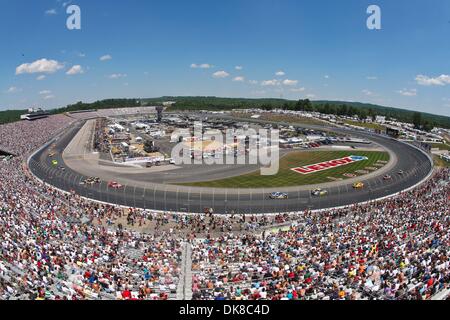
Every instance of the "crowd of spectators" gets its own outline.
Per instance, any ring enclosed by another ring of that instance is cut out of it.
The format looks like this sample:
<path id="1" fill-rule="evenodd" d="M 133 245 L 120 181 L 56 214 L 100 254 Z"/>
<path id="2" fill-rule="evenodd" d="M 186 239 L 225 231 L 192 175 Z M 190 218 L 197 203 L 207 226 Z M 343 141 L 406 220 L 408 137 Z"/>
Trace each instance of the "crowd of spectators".
<path id="1" fill-rule="evenodd" d="M 64 115 L 55 115 L 48 118 L 34 121 L 32 122 L 24 121 L 0 125 L 0 150 L 2 150 L 19 156 L 32 151 L 36 149 L 46 142 L 46 140 L 56 134 L 60 130 L 71 124 L 74 120 Z"/>
<path id="2" fill-rule="evenodd" d="M 102 207 L 75 196 L 65 195 L 31 178 L 24 162 L 28 154 L 47 141 L 61 129 L 71 124 L 71 119 L 63 116 L 55 116 L 50 118 L 31 122 L 20 122 L 0 127 L 2 144 L 15 153 L 16 157 L 0 163 L 0 256 L 0 299 L 166 299 L 173 298 L 179 281 L 182 241 L 162 233 L 157 237 L 124 228 L 111 229 L 101 225 L 71 223 L 74 217 L 91 216 L 107 211 L 118 211 L 120 209 L 108 206 Z"/>
<path id="3" fill-rule="evenodd" d="M 133 107 L 131 108 L 127 108 L 105 109 L 93 110 L 82 112 L 78 112 L 70 113 L 70 117 L 79 120 L 85 120 L 106 117 L 120 117 L 124 115 L 131 116 L 136 116 L 143 115 L 151 113 L 156 113 L 155 107 Z"/>
<path id="4" fill-rule="evenodd" d="M 100 118 L 95 121 L 94 137 L 94 150 L 95 150 L 102 153 L 109 153 L 110 151 L 110 147 L 108 134 L 106 132 L 107 122 L 106 118 Z"/>
<path id="5" fill-rule="evenodd" d="M 317 299 L 340 300 L 365 299 L 429 299 L 438 292 L 449 287 L 450 279 L 450 171 L 446 169 L 441 171 L 420 188 L 386 201 L 318 214 L 306 212 L 287 229 L 281 229 L 277 232 L 257 235 L 224 234 L 218 237 L 209 237 L 205 240 L 197 239 L 193 241 L 193 299 L 278 300 L 300 300 Z"/>
<path id="6" fill-rule="evenodd" d="M 184 215 L 123 208 L 91 202 L 74 193 L 63 193 L 34 179 L 25 164 L 28 155 L 74 122 L 63 114 L 31 122 L 21 122 L 0 126 L 0 147 L 16 156 L 0 163 L 0 283 L 0 299 L 174 299 L 180 279 L 183 247 L 189 243 L 192 247 L 193 299 L 427 299 L 449 285 L 450 230 L 449 170 L 441 170 L 432 179 L 419 188 L 387 201 L 318 213 L 307 212 L 261 216 L 237 214 L 222 216 L 211 213 Z"/>

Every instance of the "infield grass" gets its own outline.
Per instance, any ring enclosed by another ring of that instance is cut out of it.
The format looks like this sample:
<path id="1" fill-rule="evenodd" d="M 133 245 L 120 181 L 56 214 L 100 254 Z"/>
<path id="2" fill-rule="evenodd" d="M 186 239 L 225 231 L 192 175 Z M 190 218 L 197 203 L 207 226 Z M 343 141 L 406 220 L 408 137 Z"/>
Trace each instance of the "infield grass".
<path id="1" fill-rule="evenodd" d="M 389 161 L 389 154 L 386 152 L 370 151 L 302 151 L 289 153 L 280 160 L 280 169 L 277 175 L 273 176 L 261 176 L 259 171 L 244 175 L 219 180 L 179 184 L 185 186 L 219 188 L 263 188 L 286 187 L 307 185 L 324 183 L 333 181 L 331 178 L 346 180 L 350 178 L 343 175 L 349 173 L 358 176 L 362 176 L 366 174 L 355 173 L 359 170 L 364 170 L 368 167 L 374 167 L 375 164 Z M 359 156 L 366 156 L 370 160 L 361 161 L 344 166 L 306 175 L 303 175 L 293 171 L 291 169 L 299 167 L 342 158 L 350 155 Z"/>

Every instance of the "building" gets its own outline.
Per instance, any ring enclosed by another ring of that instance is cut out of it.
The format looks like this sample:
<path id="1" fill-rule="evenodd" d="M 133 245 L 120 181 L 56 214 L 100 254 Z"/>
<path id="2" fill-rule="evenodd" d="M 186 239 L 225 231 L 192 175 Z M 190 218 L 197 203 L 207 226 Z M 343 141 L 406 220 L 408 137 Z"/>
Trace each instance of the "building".
<path id="1" fill-rule="evenodd" d="M 386 123 L 386 117 L 384 116 L 376 116 L 375 122 L 376 121 L 378 123 L 382 124 Z"/>

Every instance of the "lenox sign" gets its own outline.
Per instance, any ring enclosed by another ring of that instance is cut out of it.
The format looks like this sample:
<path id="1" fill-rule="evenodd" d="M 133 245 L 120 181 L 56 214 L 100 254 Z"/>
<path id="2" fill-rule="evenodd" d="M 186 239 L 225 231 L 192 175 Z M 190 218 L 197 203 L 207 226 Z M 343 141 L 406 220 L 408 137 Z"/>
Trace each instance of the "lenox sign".
<path id="1" fill-rule="evenodd" d="M 292 169 L 291 170 L 301 174 L 309 174 L 318 172 L 330 169 L 347 165 L 357 162 L 368 160 L 368 158 L 364 156 L 349 156 L 344 158 L 343 158 L 324 162 L 320 163 Z"/>

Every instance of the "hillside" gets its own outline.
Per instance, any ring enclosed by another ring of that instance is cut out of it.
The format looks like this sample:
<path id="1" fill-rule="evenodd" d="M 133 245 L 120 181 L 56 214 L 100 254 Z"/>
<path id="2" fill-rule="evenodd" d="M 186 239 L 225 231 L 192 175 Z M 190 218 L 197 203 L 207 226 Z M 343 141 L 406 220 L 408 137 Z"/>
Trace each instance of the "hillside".
<path id="1" fill-rule="evenodd" d="M 268 110 L 279 108 L 291 110 L 317 111 L 327 114 L 347 115 L 352 116 L 356 115 L 363 119 L 369 116 L 379 115 L 397 119 L 406 122 L 413 122 L 417 119 L 418 113 L 413 111 L 371 104 L 354 102 L 332 101 L 322 101 L 271 99 L 230 98 L 212 97 L 181 97 L 166 96 L 162 97 L 141 99 L 111 99 L 87 103 L 80 102 L 61 108 L 50 110 L 52 114 L 83 110 L 100 109 L 134 107 L 142 105 L 161 105 L 166 101 L 173 101 L 176 103 L 169 108 L 170 111 L 195 110 L 212 110 L 216 111 L 221 110 L 260 108 Z M 450 128 L 450 117 L 442 116 L 426 113 L 420 113 L 420 124 L 428 129 L 434 126 Z M 21 114 L 25 114 L 25 110 L 0 111 L 0 124 L 19 120 Z"/>
<path id="2" fill-rule="evenodd" d="M 234 98 L 202 97 L 163 97 L 155 99 L 144 99 L 141 101 L 150 102 L 173 101 L 177 102 L 169 110 L 221 110 L 238 109 L 255 108 L 272 109 L 276 108 L 293 109 L 295 110 L 298 105 L 298 101 L 279 99 L 256 99 Z M 330 114 L 347 115 L 358 115 L 364 118 L 368 116 L 377 115 L 384 116 L 397 119 L 401 121 L 410 122 L 414 122 L 414 115 L 418 112 L 402 109 L 364 103 L 339 101 L 312 101 L 310 111 L 317 111 Z M 450 117 L 443 116 L 426 113 L 421 113 L 423 122 L 427 123 L 431 126 L 450 128 Z M 308 106 L 304 109 L 308 110 Z"/>
<path id="3" fill-rule="evenodd" d="M 0 111 L 0 124 L 8 123 L 13 122 L 20 120 L 20 117 L 21 115 L 26 113 L 28 111 L 26 110 L 8 110 L 6 111 Z"/>

